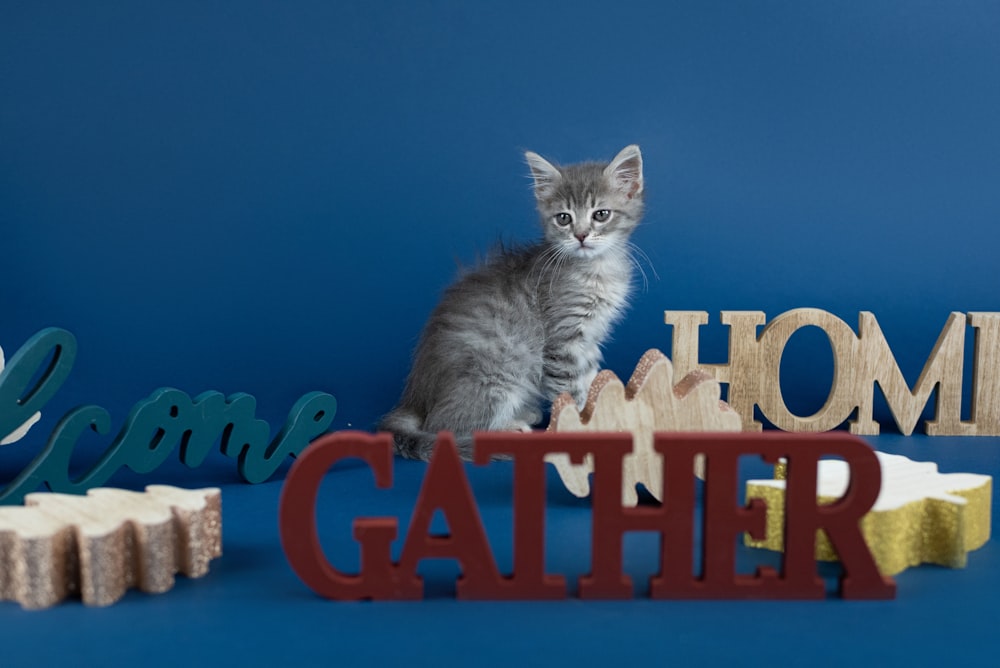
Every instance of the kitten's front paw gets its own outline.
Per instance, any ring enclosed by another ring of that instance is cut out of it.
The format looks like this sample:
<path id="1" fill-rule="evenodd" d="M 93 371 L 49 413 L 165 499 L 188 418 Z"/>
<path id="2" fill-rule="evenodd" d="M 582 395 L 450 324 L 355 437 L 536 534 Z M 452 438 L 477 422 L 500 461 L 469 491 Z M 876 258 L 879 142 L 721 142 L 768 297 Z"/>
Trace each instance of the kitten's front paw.
<path id="1" fill-rule="evenodd" d="M 520 421 L 513 423 L 508 427 L 507 431 L 512 431 L 524 433 L 531 433 L 533 430 L 532 426 L 526 422 Z"/>
<path id="2" fill-rule="evenodd" d="M 533 408 L 522 414 L 516 424 L 524 424 L 529 425 L 528 431 L 530 431 L 532 425 L 537 425 L 542 421 L 543 415 L 539 409 Z"/>

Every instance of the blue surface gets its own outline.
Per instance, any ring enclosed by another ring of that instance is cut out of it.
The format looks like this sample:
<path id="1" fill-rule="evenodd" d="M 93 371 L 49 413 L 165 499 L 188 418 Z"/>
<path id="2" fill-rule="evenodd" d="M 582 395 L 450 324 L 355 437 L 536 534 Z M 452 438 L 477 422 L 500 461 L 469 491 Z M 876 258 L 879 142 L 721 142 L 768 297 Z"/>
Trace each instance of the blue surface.
<path id="1" fill-rule="evenodd" d="M 0 449 L 0 482 L 12 479 L 67 410 L 83 402 L 104 406 L 119 426 L 131 407 L 160 386 L 254 394 L 262 417 L 276 430 L 299 395 L 318 389 L 338 397 L 334 428 L 369 428 L 396 400 L 420 326 L 459 263 L 470 263 L 497 241 L 531 239 L 537 224 L 521 151 L 528 148 L 560 162 L 609 157 L 633 141 L 644 149 L 648 214 L 633 240 L 648 254 L 648 281 L 607 349 L 607 366 L 626 376 L 646 348 L 670 349 L 663 309 L 704 310 L 703 361 L 726 359 L 726 329 L 717 323 L 719 310 L 763 310 L 771 317 L 801 305 L 828 309 L 856 328 L 858 310 L 874 311 L 911 386 L 951 311 L 1000 311 L 996 292 L 1000 159 L 1000 10 L 994 2 L 939 3 L 878 0 L 847 5 L 815 2 L 340 3 L 320 2 L 2 2 L 0 9 L 0 342 L 9 356 L 36 331 L 53 324 L 74 332 L 80 344 L 76 368 L 27 439 Z M 113 609 L 88 610 L 73 602 L 38 614 L 0 603 L 5 667 L 42 659 L 177 661 L 367 661 L 376 656 L 440 663 L 444 659 L 551 664 L 555 656 L 641 658 L 676 652 L 683 658 L 808 652 L 831 664 L 850 659 L 922 663 L 995 650 L 996 542 L 990 541 L 961 572 L 925 567 L 900 575 L 898 600 L 887 603 L 744 604 L 631 601 L 619 603 L 462 604 L 440 597 L 419 605 L 340 605 L 315 600 L 288 569 L 278 547 L 275 516 L 280 480 L 256 486 L 239 485 L 233 462 L 218 454 L 193 472 L 174 461 L 150 476 L 123 473 L 110 482 L 131 487 L 157 482 L 224 488 L 226 555 L 202 581 L 182 580 L 168 596 L 131 595 Z M 345 521 L 377 505 L 407 517 L 423 468 L 397 462 L 397 489 L 375 493 L 365 469 L 347 467 L 330 475 L 331 553 L 344 565 L 355 557 Z M 781 367 L 788 408 L 805 416 L 821 407 L 831 384 L 832 358 L 822 335 L 806 329 L 792 338 Z M 889 436 L 875 446 L 941 462 L 942 470 L 998 474 L 1000 440 Z M 588 508 L 552 492 L 552 570 L 585 571 Z M 476 473 L 474 483 L 502 568 L 509 539 L 509 471 L 500 465 Z M 634 572 L 653 571 L 642 536 L 630 542 Z M 80 444 L 76 465 L 98 456 L 108 440 L 91 435 Z M 876 400 L 876 416 L 889 424 L 884 402 Z"/>
<path id="2" fill-rule="evenodd" d="M 967 568 L 958 571 L 925 565 L 897 575 L 897 599 L 883 602 L 847 601 L 835 598 L 814 602 L 710 602 L 650 601 L 641 590 L 632 601 L 586 602 L 572 597 L 562 602 L 496 603 L 454 601 L 455 563 L 450 561 L 424 561 L 419 571 L 426 579 L 427 600 L 417 603 L 343 603 L 318 599 L 297 579 L 285 562 L 278 540 L 277 505 L 281 482 L 253 485 L 224 485 L 224 553 L 202 580 L 179 578 L 173 591 L 157 596 L 131 592 L 113 607 L 91 610 L 74 601 L 44 611 L 25 612 L 9 602 L 0 606 L 0 621 L 7 639 L 4 666 L 43 665 L 72 657 L 77 665 L 119 664 L 172 665 L 246 662 L 250 665 L 335 662 L 339 665 L 379 665 L 398 660 L 414 666 L 468 661 L 483 666 L 596 664 L 600 658 L 615 664 L 635 660 L 716 662 L 746 660 L 793 665 L 811 665 L 878 664 L 932 665 L 996 652 L 995 619 L 1000 610 L 1000 551 L 995 540 L 971 554 Z M 425 467 L 420 463 L 396 461 L 394 488 L 376 491 L 368 468 L 348 463 L 338 466 L 321 487 L 319 523 L 325 548 L 336 567 L 349 571 L 356 566 L 357 548 L 350 535 L 350 521 L 357 516 L 397 515 L 405 530 Z M 547 508 L 547 563 L 549 572 L 565 574 L 575 591 L 575 577 L 589 570 L 590 507 L 561 489 L 552 475 Z M 978 471 L 1000 477 L 1000 439 L 928 438 L 880 437 L 872 442 L 882 449 L 940 462 L 942 471 Z M 511 464 L 467 468 L 498 565 L 506 573 L 511 564 Z M 658 544 L 651 534 L 628 535 L 625 550 L 625 570 L 641 588 L 658 567 Z M 776 564 L 773 553 L 739 547 L 738 567 L 746 573 L 755 564 Z"/>

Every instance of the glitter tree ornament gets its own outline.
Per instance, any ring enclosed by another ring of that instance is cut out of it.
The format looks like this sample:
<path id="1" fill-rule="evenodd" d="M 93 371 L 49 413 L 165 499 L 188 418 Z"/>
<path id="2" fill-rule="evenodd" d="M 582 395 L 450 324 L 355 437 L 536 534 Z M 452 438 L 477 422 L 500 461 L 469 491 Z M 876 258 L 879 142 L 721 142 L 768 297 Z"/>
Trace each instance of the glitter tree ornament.
<path id="1" fill-rule="evenodd" d="M 742 427 L 741 417 L 722 400 L 719 383 L 705 371 L 692 371 L 675 384 L 673 367 L 669 359 L 659 350 L 652 349 L 643 354 L 626 386 L 612 371 L 602 370 L 592 383 L 584 409 L 580 412 L 569 394 L 561 394 L 554 402 L 548 431 L 557 432 L 631 432 L 633 436 L 633 451 L 623 462 L 622 503 L 627 506 L 638 505 L 636 485 L 640 483 L 658 500 L 663 500 L 662 457 L 652 449 L 654 432 L 740 432 Z M 589 457 L 580 465 L 573 465 L 565 454 L 548 455 L 546 460 L 554 465 L 567 489 L 577 497 L 586 497 L 590 491 L 589 477 L 595 466 Z M 700 459 L 695 469 L 702 468 Z"/>
<path id="2" fill-rule="evenodd" d="M 940 473 L 936 463 L 913 461 L 903 456 L 876 452 L 882 469 L 882 487 L 875 504 L 861 522 L 862 532 L 882 575 L 894 575 L 912 566 L 928 563 L 954 568 L 966 567 L 968 552 L 983 546 L 989 540 L 991 524 L 992 476 L 969 473 Z M 783 549 L 783 515 L 786 471 L 779 465 L 772 480 L 751 480 L 747 482 L 746 500 L 763 499 L 767 506 L 767 535 L 761 540 L 745 539 L 746 545 L 779 551 Z M 817 496 L 820 503 L 830 503 L 844 495 L 849 483 L 849 473 L 844 462 L 837 460 L 821 460 L 818 467 Z M 821 531 L 816 537 L 816 558 L 825 561 L 837 561 L 837 553 Z"/>
<path id="3" fill-rule="evenodd" d="M 175 572 L 194 578 L 207 574 L 209 561 L 221 555 L 221 495 L 218 489 L 185 490 L 163 485 L 150 485 L 144 493 L 110 488 L 91 489 L 86 496 L 49 493 L 28 494 L 25 506 L 0 507 L 0 600 L 16 600 L 26 609 L 47 608 L 70 596 L 78 595 L 86 606 L 107 606 L 119 600 L 132 586 L 148 593 L 161 593 L 173 588 Z"/>

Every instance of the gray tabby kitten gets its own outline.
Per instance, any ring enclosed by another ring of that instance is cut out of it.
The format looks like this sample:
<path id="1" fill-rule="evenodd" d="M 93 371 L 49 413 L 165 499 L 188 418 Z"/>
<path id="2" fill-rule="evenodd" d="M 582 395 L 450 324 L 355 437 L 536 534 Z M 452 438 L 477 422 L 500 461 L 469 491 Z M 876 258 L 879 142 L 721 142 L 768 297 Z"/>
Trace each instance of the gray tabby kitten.
<path id="1" fill-rule="evenodd" d="M 438 431 L 453 431 L 464 459 L 470 458 L 473 430 L 528 430 L 542 419 L 541 405 L 568 391 L 582 407 L 602 359 L 600 347 L 625 308 L 632 281 L 632 260 L 629 239 L 643 212 L 642 158 L 638 146 L 627 146 L 608 164 L 590 162 L 558 167 L 534 153 L 527 152 L 544 239 L 524 248 L 504 249 L 449 287 L 424 329 L 399 406 L 383 418 L 378 428 L 394 433 L 396 451 L 406 457 L 428 460 Z"/>

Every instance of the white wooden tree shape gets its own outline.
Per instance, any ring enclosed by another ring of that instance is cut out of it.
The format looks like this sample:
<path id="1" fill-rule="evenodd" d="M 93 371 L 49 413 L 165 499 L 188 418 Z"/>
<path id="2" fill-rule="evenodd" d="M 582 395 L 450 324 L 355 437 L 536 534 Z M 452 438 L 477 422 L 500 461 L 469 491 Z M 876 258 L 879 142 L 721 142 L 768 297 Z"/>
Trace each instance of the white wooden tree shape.
<path id="1" fill-rule="evenodd" d="M 912 566 L 929 563 L 955 568 L 965 568 L 968 553 L 981 547 L 989 540 L 991 528 L 992 478 L 987 475 L 967 473 L 940 473 L 935 462 L 915 462 L 904 456 L 876 452 L 882 470 L 882 485 L 874 505 L 861 521 L 862 532 L 881 573 L 885 575 L 895 575 Z M 747 499 L 764 499 L 767 509 L 766 536 L 760 541 L 745 535 L 745 542 L 748 546 L 780 551 L 784 549 L 784 517 L 785 469 L 779 466 L 774 480 L 751 480 L 746 483 Z M 817 496 L 820 503 L 831 503 L 842 497 L 848 488 L 850 473 L 846 462 L 839 460 L 821 460 L 818 465 Z M 816 559 L 833 562 L 839 558 L 825 531 L 817 531 Z"/>
<path id="2" fill-rule="evenodd" d="M 579 411 L 572 397 L 567 394 L 560 395 L 553 404 L 549 431 L 629 432 L 633 433 L 633 452 L 624 459 L 622 499 L 624 505 L 635 506 L 638 501 L 636 485 L 641 482 L 658 501 L 663 499 L 662 470 L 662 457 L 653 450 L 653 432 L 679 432 L 708 431 L 739 432 L 742 428 L 740 416 L 720 399 L 721 391 L 719 383 L 708 373 L 700 370 L 693 371 L 675 384 L 672 363 L 661 351 L 652 349 L 643 354 L 626 387 L 613 372 L 606 370 L 600 372 L 592 383 L 583 412 Z M 573 465 L 566 454 L 554 454 L 545 459 L 555 466 L 564 484 L 570 492 L 579 497 L 586 497 L 590 491 L 588 476 L 593 470 L 593 460 L 589 457 L 580 465 Z"/>
<path id="3" fill-rule="evenodd" d="M 153 484 L 144 493 L 108 488 L 91 489 L 86 496 L 48 493 L 28 494 L 24 507 L 0 507 L 0 600 L 15 600 L 28 609 L 46 608 L 73 594 L 78 594 L 86 605 L 107 606 L 120 599 L 131 586 L 150 593 L 162 593 L 174 585 L 174 574 L 180 572 L 192 578 L 207 574 L 209 560 L 221 555 L 221 498 L 219 489 L 186 490 Z"/>

